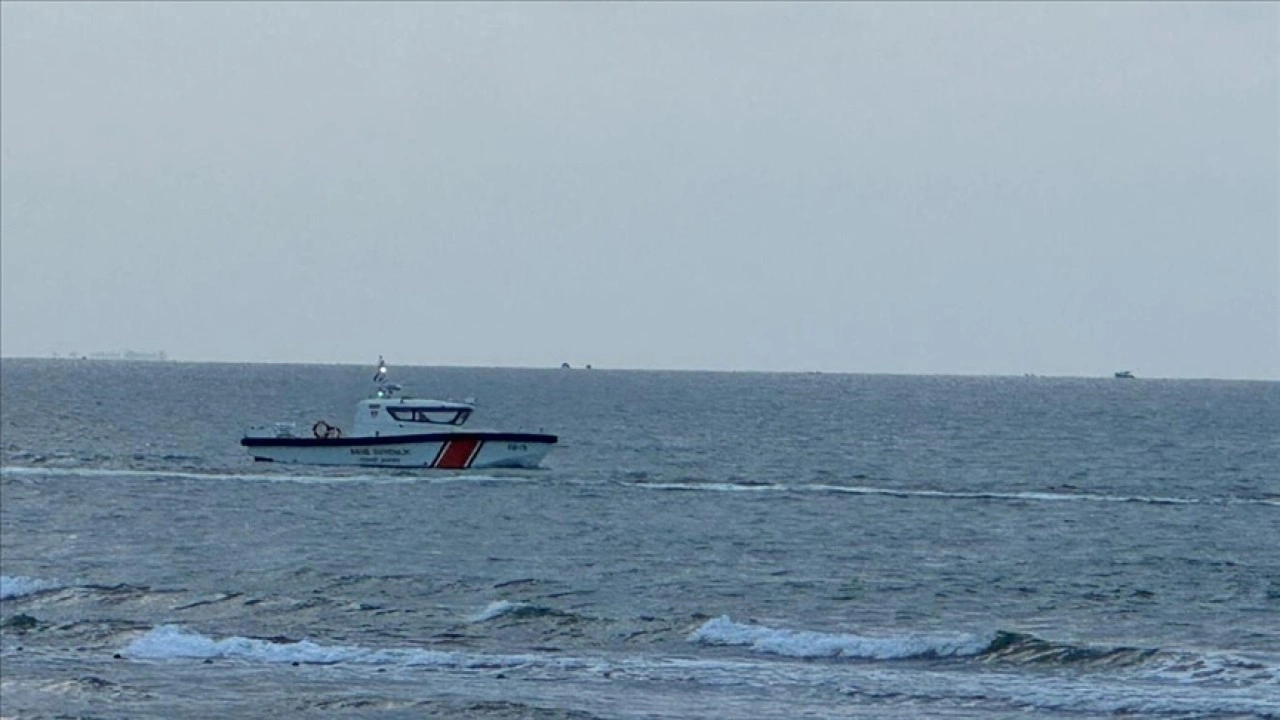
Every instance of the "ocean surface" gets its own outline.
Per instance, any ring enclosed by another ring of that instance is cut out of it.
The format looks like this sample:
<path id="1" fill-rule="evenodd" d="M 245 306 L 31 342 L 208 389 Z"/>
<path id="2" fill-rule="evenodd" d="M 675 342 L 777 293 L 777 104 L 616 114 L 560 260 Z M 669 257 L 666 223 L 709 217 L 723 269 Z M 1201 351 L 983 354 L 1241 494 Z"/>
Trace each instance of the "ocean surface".
<path id="1" fill-rule="evenodd" d="M 372 367 L 4 359 L 0 373 L 0 713 L 6 717 L 187 718 L 263 717 L 388 718 L 1280 718 L 1280 383 L 1253 382 L 395 367 L 390 378 L 422 396 L 478 399 L 472 426 L 557 433 L 562 441 L 537 471 L 461 472 L 309 468 L 252 462 L 237 443 L 245 426 L 279 420 L 350 424 L 355 402 L 369 392 Z"/>

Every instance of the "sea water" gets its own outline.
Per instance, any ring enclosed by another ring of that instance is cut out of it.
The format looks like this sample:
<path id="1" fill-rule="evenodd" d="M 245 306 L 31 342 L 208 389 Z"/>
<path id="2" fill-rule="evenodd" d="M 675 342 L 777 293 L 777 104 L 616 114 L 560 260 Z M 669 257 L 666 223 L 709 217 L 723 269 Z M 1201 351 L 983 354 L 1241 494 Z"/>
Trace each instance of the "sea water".
<path id="1" fill-rule="evenodd" d="M 1280 383 L 1246 382 L 395 367 L 393 379 L 423 396 L 478 399 L 471 426 L 556 433 L 562 440 L 538 471 L 441 472 L 254 464 L 237 444 L 244 426 L 281 420 L 349 425 L 354 403 L 370 389 L 365 367 L 4 360 L 0 372 L 0 711 L 6 717 L 190 718 L 240 716 L 549 718 L 1280 717 Z"/>

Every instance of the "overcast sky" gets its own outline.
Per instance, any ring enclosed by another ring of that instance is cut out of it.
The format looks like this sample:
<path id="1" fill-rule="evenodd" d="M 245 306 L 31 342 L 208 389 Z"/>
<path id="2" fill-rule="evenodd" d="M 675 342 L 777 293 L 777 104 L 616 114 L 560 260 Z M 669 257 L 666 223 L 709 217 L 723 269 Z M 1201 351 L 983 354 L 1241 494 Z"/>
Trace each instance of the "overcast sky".
<path id="1" fill-rule="evenodd" d="M 1280 379 L 1280 11 L 1276 3 L 725 4 L 5 3 L 0 8 L 0 350 L 6 357 L 154 349 L 185 360 L 368 362 L 380 353 L 398 364 L 518 365 L 922 373 L 1099 375 L 1126 368 L 1144 376 Z"/>

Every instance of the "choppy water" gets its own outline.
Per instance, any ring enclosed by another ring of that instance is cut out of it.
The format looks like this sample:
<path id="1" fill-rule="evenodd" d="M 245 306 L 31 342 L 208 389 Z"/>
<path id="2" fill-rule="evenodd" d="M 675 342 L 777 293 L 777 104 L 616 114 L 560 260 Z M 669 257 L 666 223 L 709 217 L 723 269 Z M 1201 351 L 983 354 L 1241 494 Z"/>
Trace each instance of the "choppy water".
<path id="1" fill-rule="evenodd" d="M 359 367 L 4 360 L 0 370 L 0 713 L 6 716 L 183 717 L 253 716 L 550 718 L 1037 717 L 1280 717 L 1280 383 L 394 368 L 395 379 L 428 396 L 480 398 L 477 426 L 555 432 L 563 438 L 541 471 L 417 474 L 394 470 L 321 470 L 252 464 L 236 443 L 244 425 L 279 419 L 349 421 L 370 374 Z"/>

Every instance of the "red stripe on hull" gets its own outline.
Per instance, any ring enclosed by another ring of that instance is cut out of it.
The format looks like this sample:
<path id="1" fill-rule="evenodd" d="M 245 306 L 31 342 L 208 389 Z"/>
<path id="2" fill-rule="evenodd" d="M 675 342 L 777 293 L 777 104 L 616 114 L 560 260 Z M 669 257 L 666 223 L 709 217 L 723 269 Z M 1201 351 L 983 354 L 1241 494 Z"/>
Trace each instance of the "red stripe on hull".
<path id="1" fill-rule="evenodd" d="M 477 439 L 469 438 L 467 439 L 451 440 L 446 443 L 439 457 L 433 466 L 440 469 L 464 469 L 470 466 L 482 442 Z"/>

